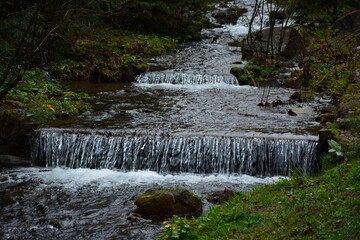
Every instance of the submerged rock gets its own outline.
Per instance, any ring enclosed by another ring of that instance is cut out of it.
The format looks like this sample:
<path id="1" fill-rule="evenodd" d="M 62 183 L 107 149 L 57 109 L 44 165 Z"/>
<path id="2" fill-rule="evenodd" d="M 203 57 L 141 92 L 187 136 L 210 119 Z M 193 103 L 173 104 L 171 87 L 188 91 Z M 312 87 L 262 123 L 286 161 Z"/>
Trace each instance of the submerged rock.
<path id="1" fill-rule="evenodd" d="M 136 211 L 140 215 L 145 218 L 159 218 L 172 217 L 173 215 L 182 216 L 195 216 L 201 214 L 202 210 L 202 202 L 200 198 L 196 196 L 192 193 L 187 190 L 177 189 L 163 189 L 159 190 L 152 190 L 148 191 L 141 195 L 137 197 L 134 204 L 138 207 Z"/>

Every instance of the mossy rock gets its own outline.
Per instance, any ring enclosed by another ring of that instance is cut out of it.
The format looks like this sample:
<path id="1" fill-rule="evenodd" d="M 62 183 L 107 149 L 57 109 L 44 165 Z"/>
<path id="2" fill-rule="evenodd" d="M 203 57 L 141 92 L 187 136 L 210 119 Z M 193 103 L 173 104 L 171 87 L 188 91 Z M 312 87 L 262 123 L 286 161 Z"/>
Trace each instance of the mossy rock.
<path id="1" fill-rule="evenodd" d="M 243 69 L 239 67 L 233 67 L 232 69 L 231 67 L 230 73 L 236 77 L 237 78 L 238 78 L 242 75 L 244 74 L 244 69 Z"/>
<path id="2" fill-rule="evenodd" d="M 252 85 L 253 83 L 252 79 L 251 78 L 248 74 L 246 74 L 245 70 L 239 67 L 233 67 L 232 69 L 231 67 L 230 73 L 236 77 L 238 81 L 239 85 Z"/>
<path id="3" fill-rule="evenodd" d="M 182 216 L 196 216 L 202 213 L 202 204 L 201 199 L 192 193 L 187 190 L 177 189 L 162 189 L 160 190 L 152 190 L 148 191 L 141 195 L 136 198 L 135 203 L 137 207 L 136 213 L 140 214 L 143 218 L 161 218 L 172 217 L 173 215 Z"/>

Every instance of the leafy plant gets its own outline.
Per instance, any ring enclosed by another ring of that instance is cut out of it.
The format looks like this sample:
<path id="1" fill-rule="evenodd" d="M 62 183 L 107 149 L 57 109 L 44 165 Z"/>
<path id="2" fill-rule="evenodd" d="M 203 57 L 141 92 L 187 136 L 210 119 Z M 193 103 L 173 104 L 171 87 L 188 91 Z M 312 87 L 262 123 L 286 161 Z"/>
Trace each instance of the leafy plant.
<path id="1" fill-rule="evenodd" d="M 334 140 L 328 140 L 328 143 L 330 147 L 329 152 L 330 153 L 334 153 L 338 156 L 344 157 L 344 152 L 342 150 L 342 146 Z"/>
<path id="2" fill-rule="evenodd" d="M 30 71 L 26 71 L 23 77 L 17 86 L 10 91 L 4 100 L 1 101 L 0 110 L 27 120 L 42 124 L 46 123 L 55 118 L 70 118 L 82 112 L 91 110 L 90 104 L 84 103 L 84 101 L 88 94 L 82 93 L 75 93 L 69 90 L 63 89 L 61 85 L 52 81 L 45 80 L 43 71 L 37 69 Z"/>
<path id="3" fill-rule="evenodd" d="M 171 220 L 171 224 L 167 222 L 164 222 L 165 230 L 166 228 L 165 233 L 160 239 L 183 239 L 184 236 L 186 236 L 190 229 L 190 225 L 187 223 L 187 219 L 182 217 L 174 216 Z"/>

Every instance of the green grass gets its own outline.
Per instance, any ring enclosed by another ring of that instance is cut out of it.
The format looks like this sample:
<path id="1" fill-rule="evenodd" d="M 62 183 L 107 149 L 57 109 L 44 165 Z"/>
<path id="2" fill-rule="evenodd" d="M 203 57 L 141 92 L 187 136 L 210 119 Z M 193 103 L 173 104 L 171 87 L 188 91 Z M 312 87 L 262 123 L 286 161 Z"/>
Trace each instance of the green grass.
<path id="1" fill-rule="evenodd" d="M 360 233 L 360 165 L 358 160 L 349 163 L 345 163 L 325 172 L 316 178 L 302 177 L 296 177 L 289 180 L 283 180 L 277 184 L 259 187 L 248 194 L 240 194 L 222 206 L 211 208 L 209 212 L 196 220 L 184 220 L 186 224 L 192 227 L 180 239 L 309 239 L 352 239 Z M 166 234 L 161 239 L 173 239 L 166 237 L 172 235 Z M 166 228 L 168 233 L 171 228 Z M 174 229 L 178 229 L 176 223 Z"/>
<path id="2" fill-rule="evenodd" d="M 48 123 L 50 121 L 56 118 L 70 118 L 82 112 L 91 110 L 91 106 L 83 101 L 88 96 L 84 93 L 77 93 L 64 89 L 60 84 L 50 81 L 45 80 L 43 71 L 38 70 L 34 70 L 32 71 L 27 71 L 22 79 L 15 88 L 11 90 L 1 102 L 0 106 L 0 110 L 24 120 L 31 121 L 40 124 Z"/>

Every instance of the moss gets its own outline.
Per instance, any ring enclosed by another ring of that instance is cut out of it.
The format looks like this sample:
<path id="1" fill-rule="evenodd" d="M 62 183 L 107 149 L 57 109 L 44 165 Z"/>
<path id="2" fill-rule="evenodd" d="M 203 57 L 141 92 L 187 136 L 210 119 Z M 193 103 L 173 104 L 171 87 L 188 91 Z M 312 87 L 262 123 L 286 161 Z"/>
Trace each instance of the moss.
<path id="1" fill-rule="evenodd" d="M 242 69 L 238 67 L 233 67 L 230 71 L 231 75 L 232 74 L 238 79 L 239 85 L 252 85 L 256 86 L 258 82 L 259 83 L 264 82 L 271 78 L 272 74 L 273 76 L 277 71 L 275 67 L 273 66 L 266 66 L 253 62 L 249 62 L 244 69 Z"/>

